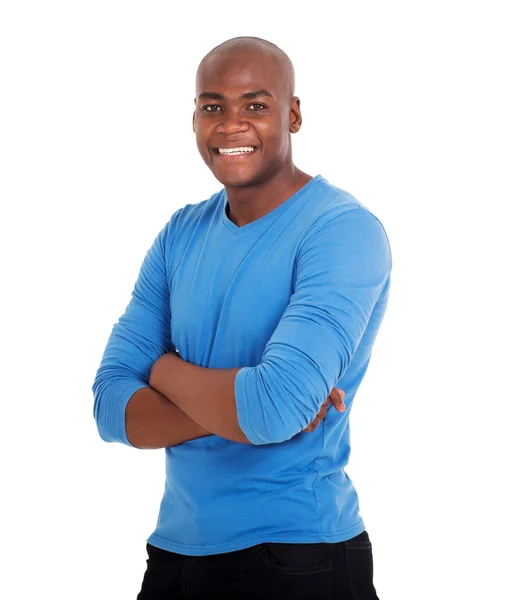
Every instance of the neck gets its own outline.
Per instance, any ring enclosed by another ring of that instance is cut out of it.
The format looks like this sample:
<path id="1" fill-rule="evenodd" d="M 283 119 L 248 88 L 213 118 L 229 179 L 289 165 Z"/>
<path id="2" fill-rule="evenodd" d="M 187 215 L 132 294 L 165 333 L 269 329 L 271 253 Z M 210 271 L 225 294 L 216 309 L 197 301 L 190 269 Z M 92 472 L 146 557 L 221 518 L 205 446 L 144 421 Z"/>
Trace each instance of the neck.
<path id="1" fill-rule="evenodd" d="M 313 178 L 292 165 L 290 170 L 286 172 L 281 172 L 262 184 L 242 188 L 225 186 L 228 200 L 227 210 L 228 218 L 235 224 L 240 227 L 260 218 L 273 210 L 288 199 Z"/>

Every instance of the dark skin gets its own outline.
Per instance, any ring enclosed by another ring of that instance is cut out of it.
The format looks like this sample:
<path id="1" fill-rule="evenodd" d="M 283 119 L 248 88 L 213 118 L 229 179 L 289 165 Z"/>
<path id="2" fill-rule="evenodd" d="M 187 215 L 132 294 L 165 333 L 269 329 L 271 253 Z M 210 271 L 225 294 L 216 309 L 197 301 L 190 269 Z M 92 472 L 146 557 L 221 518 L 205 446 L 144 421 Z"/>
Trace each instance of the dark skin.
<path id="1" fill-rule="evenodd" d="M 230 220 L 240 227 L 257 219 L 272 211 L 306 184 L 312 177 L 295 167 L 292 160 L 291 134 L 299 131 L 302 121 L 299 98 L 291 95 L 288 79 L 282 71 L 282 66 L 273 55 L 255 50 L 232 51 L 209 59 L 199 69 L 196 80 L 196 94 L 193 126 L 199 151 L 204 161 L 216 177 L 225 187 L 228 199 Z M 254 146 L 257 151 L 238 157 L 221 157 L 215 148 L 230 148 L 239 146 Z M 265 90 L 254 97 L 242 96 Z M 215 97 L 200 97 L 212 93 Z"/>
<path id="2" fill-rule="evenodd" d="M 295 167 L 292 160 L 291 134 L 299 131 L 302 121 L 299 98 L 292 95 L 292 80 L 286 67 L 275 55 L 256 48 L 243 47 L 207 58 L 197 71 L 195 110 L 193 117 L 193 128 L 200 154 L 217 179 L 224 185 L 227 193 L 230 220 L 240 227 L 260 218 L 277 207 L 313 178 Z M 207 430 L 234 441 L 249 443 L 239 426 L 234 393 L 234 380 L 239 369 L 212 369 L 199 367 L 181 360 L 176 355 L 168 354 L 156 361 L 151 371 L 150 385 L 170 399 L 185 413 Z M 340 411 L 345 410 L 342 391 L 333 387 L 320 412 L 304 431 L 313 431 L 325 415 L 330 402 Z M 253 152 L 235 156 L 221 156 L 219 149 L 254 148 Z M 208 402 L 203 403 L 202 394 L 207 388 Z"/>
<path id="3" fill-rule="evenodd" d="M 197 85 L 193 126 L 199 151 L 204 161 L 227 191 L 229 219 L 239 227 L 260 218 L 276 208 L 306 184 L 313 177 L 296 168 L 292 161 L 291 134 L 299 131 L 302 121 L 299 98 L 292 95 L 291 80 L 284 66 L 275 56 L 256 49 L 243 48 L 206 59 L 197 73 Z M 128 404 L 126 414 L 126 427 L 131 443 L 139 447 L 153 448 L 169 446 L 212 433 L 239 443 L 250 443 L 239 426 L 234 393 L 234 380 L 239 369 L 212 369 L 200 367 L 184 361 L 174 352 L 160 357 L 152 367 L 149 381 L 151 388 L 135 393 Z M 345 411 L 343 391 L 334 387 L 315 418 L 303 431 L 312 432 L 325 416 L 330 403 L 341 412 Z M 255 147 L 254 152 L 240 156 L 220 157 L 216 148 Z M 203 391 L 207 389 L 207 403 L 203 402 Z M 164 403 L 167 397 L 172 403 Z"/>

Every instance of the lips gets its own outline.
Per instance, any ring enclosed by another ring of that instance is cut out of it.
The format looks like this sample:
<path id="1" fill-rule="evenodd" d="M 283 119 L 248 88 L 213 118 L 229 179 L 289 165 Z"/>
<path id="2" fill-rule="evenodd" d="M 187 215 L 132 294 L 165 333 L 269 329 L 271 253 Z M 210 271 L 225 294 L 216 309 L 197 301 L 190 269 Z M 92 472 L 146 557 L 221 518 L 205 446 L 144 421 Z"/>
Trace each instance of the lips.
<path id="1" fill-rule="evenodd" d="M 213 147 L 212 150 L 215 155 L 222 156 L 236 156 L 247 155 L 252 154 L 258 150 L 258 146 L 250 144 L 237 144 L 234 146 L 229 146 L 225 145 L 220 147 Z"/>
<path id="2" fill-rule="evenodd" d="M 230 165 L 249 163 L 254 155 L 258 155 L 259 146 L 242 145 L 237 144 L 234 146 L 212 147 L 213 155 L 213 160 L 225 165 L 232 164 Z M 239 151 L 235 150 L 239 149 Z"/>

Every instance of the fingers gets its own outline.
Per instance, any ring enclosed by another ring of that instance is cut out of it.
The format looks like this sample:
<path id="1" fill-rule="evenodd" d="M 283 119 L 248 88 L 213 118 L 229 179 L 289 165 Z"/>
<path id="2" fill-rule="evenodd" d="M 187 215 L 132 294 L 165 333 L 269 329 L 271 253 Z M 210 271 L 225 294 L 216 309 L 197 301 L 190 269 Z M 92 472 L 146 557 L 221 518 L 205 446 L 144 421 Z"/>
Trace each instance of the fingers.
<path id="1" fill-rule="evenodd" d="M 334 387 L 331 392 L 329 398 L 331 398 L 331 402 L 336 409 L 340 412 L 344 412 L 346 409 L 344 402 L 345 392 L 338 388 Z"/>
<path id="2" fill-rule="evenodd" d="M 330 394 L 322 406 L 318 414 L 314 419 L 303 431 L 306 432 L 314 431 L 327 413 L 327 408 L 331 403 L 339 412 L 343 412 L 347 409 L 344 403 L 345 392 L 341 389 L 334 387 Z"/>
<path id="3" fill-rule="evenodd" d="M 312 431 L 317 428 L 320 422 L 325 416 L 327 412 L 327 408 L 331 403 L 330 397 L 328 396 L 327 400 L 322 406 L 319 412 L 312 422 L 302 431 Z"/>
<path id="4" fill-rule="evenodd" d="M 314 420 L 302 431 L 306 432 L 310 432 L 315 430 L 319 424 L 322 419 L 318 416 L 314 418 Z"/>

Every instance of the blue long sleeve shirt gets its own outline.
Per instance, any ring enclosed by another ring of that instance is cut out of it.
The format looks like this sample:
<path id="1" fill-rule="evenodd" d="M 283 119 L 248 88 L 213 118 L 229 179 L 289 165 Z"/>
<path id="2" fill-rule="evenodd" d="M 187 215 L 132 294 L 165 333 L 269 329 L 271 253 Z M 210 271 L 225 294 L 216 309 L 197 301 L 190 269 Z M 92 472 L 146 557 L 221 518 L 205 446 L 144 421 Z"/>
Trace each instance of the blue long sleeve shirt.
<path id="1" fill-rule="evenodd" d="M 158 547 L 186 555 L 208 555 L 234 551 L 265 542 L 341 542 L 364 531 L 356 492 L 345 470 L 350 455 L 349 416 L 354 397 L 369 364 L 372 348 L 387 306 L 391 271 L 391 250 L 383 225 L 367 208 L 349 194 L 317 175 L 276 209 L 240 228 L 226 217 L 227 197 L 224 189 L 199 204 L 189 204 L 176 211 L 157 236 L 144 259 L 127 308 L 112 330 L 93 385 L 95 419 L 102 439 L 131 445 L 125 433 L 125 408 L 132 394 L 148 384 L 151 365 L 164 353 L 177 349 L 184 360 L 208 368 L 242 368 L 236 375 L 234 389 L 240 426 L 251 444 L 240 444 L 212 434 L 166 449 L 166 482 L 156 528 L 146 541 Z M 344 389 L 347 409 L 343 414 L 331 406 L 315 432 L 302 432 L 314 418 L 334 386 Z"/>

